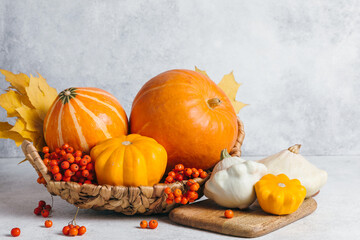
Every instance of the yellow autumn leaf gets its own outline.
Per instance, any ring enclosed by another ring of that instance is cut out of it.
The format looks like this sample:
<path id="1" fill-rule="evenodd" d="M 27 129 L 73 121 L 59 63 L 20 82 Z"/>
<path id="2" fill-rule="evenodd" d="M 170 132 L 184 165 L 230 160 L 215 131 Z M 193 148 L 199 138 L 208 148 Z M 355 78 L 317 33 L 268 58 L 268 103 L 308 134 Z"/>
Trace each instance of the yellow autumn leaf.
<path id="1" fill-rule="evenodd" d="M 43 122 L 47 112 L 57 95 L 56 90 L 48 85 L 45 79 L 39 74 L 39 77 L 29 77 L 23 73 L 15 74 L 5 70 L 0 70 L 0 72 L 5 76 L 5 80 L 9 82 L 10 84 L 5 93 L 0 96 L 0 106 L 4 108 L 7 111 L 8 117 L 17 117 L 16 124 L 12 125 L 6 122 L 0 122 L 0 138 L 6 138 L 14 140 L 18 147 L 24 140 L 32 141 L 37 150 L 40 150 L 45 144 L 43 133 Z"/>
<path id="2" fill-rule="evenodd" d="M 204 75 L 208 77 L 209 77 L 206 72 L 206 71 L 201 70 L 195 66 L 195 71 Z"/>
<path id="3" fill-rule="evenodd" d="M 10 139 L 14 140 L 17 146 L 20 146 L 21 144 L 24 140 L 24 138 L 18 133 L 10 130 L 13 126 L 10 124 L 6 122 L 0 122 L 0 138 Z"/>
<path id="4" fill-rule="evenodd" d="M 26 123 L 26 129 L 30 131 L 42 131 L 43 125 L 43 121 L 38 114 L 37 110 L 35 109 L 30 108 L 25 105 L 20 106 L 22 107 L 16 108 L 16 110 L 20 116 Z"/>
<path id="5" fill-rule="evenodd" d="M 236 82 L 232 71 L 230 74 L 226 74 L 218 84 L 218 85 L 225 93 L 229 98 L 233 106 L 236 113 L 237 114 L 238 114 L 240 110 L 248 104 L 243 103 L 236 100 L 236 96 L 239 88 L 241 84 Z M 206 72 L 202 70 L 198 69 L 195 65 L 195 71 L 203 74 L 207 76 L 208 76 Z"/>
<path id="6" fill-rule="evenodd" d="M 57 96 L 57 90 L 49 86 L 44 78 L 39 74 L 39 77 L 35 77 L 31 75 L 30 76 L 30 81 L 28 87 L 25 88 L 28 97 L 31 103 L 37 111 L 40 118 L 40 119 L 44 120 L 47 112 L 53 102 Z"/>
<path id="7" fill-rule="evenodd" d="M 238 114 L 240 110 L 248 104 L 243 103 L 236 100 L 236 95 L 241 84 L 236 82 L 232 71 L 230 74 L 225 75 L 219 83 L 218 86 L 226 93 L 230 100 L 234 108 L 236 113 Z"/>
<path id="8" fill-rule="evenodd" d="M 38 134 L 36 132 L 27 130 L 26 127 L 26 123 L 22 118 L 18 118 L 15 124 L 10 130 L 11 131 L 19 133 L 24 139 L 29 140 L 34 139 Z"/>
<path id="9" fill-rule="evenodd" d="M 25 88 L 29 85 L 29 81 L 30 81 L 29 77 L 25 74 L 23 73 L 15 74 L 9 71 L 0 69 L 0 72 L 5 76 L 5 80 L 9 82 L 11 84 L 10 88 L 15 89 L 16 89 L 22 94 L 26 94 Z"/>
<path id="10" fill-rule="evenodd" d="M 15 117 L 19 116 L 15 109 L 22 106 L 21 97 L 22 96 L 18 93 L 14 91 L 11 90 L 1 95 L 0 96 L 0 106 L 6 110 L 7 112 L 7 117 Z"/>

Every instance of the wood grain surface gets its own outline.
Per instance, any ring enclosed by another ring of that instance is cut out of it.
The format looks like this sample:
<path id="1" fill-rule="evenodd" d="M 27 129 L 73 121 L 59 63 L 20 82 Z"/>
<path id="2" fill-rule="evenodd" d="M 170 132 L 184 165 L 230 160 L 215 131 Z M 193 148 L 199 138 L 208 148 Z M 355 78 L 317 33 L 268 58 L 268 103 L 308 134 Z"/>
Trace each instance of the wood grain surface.
<path id="1" fill-rule="evenodd" d="M 243 210 L 233 209 L 234 213 L 234 217 L 230 219 L 224 218 L 224 212 L 226 209 L 219 206 L 211 200 L 206 200 L 189 205 L 178 207 L 171 211 L 169 216 L 172 221 L 183 225 L 229 235 L 241 237 L 258 237 L 264 235 L 300 219 L 310 214 L 316 210 L 317 204 L 313 198 L 307 198 L 297 211 L 289 215 L 279 216 L 268 214 L 262 211 L 260 207 L 257 203 L 253 204 L 249 209 Z"/>

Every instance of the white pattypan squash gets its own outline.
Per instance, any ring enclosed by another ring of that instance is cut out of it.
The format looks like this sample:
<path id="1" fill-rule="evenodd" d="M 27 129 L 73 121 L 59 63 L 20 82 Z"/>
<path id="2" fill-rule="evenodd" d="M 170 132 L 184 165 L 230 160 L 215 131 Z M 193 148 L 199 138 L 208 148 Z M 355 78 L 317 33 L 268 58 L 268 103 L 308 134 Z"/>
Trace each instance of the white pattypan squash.
<path id="1" fill-rule="evenodd" d="M 213 174 L 221 170 L 222 170 L 226 169 L 235 164 L 243 163 L 247 160 L 245 160 L 239 157 L 234 157 L 230 156 L 228 152 L 225 150 L 224 149 L 221 153 L 220 160 L 215 166 L 212 171 L 212 175 Z"/>
<path id="2" fill-rule="evenodd" d="M 267 166 L 269 173 L 276 175 L 283 173 L 291 179 L 296 179 L 300 180 L 301 184 L 305 187 L 307 192 L 306 197 L 310 197 L 317 193 L 322 186 L 326 183 L 327 179 L 327 172 L 318 168 L 312 164 L 301 155 L 299 154 L 300 144 L 297 144 L 293 146 L 276 154 L 270 156 L 264 159 L 257 161 Z"/>
<path id="3" fill-rule="evenodd" d="M 224 149 L 222 153 L 222 158 L 226 157 L 215 166 L 210 178 L 205 185 L 204 194 L 210 199 L 214 200 L 220 206 L 231 208 L 238 208 L 243 209 L 249 207 L 256 199 L 254 187 L 255 183 L 263 176 L 267 173 L 267 169 L 265 165 L 252 161 L 248 161 L 235 157 L 231 157 Z"/>

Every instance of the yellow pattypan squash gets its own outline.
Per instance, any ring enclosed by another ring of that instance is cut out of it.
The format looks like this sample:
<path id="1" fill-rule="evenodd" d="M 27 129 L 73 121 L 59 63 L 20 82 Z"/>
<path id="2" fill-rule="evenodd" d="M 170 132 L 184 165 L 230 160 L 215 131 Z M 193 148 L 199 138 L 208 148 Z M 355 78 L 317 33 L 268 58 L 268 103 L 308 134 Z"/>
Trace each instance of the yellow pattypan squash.
<path id="1" fill-rule="evenodd" d="M 279 215 L 283 215 L 290 214 L 296 211 L 302 203 L 306 195 L 306 191 L 305 187 L 301 185 L 300 181 L 298 179 L 294 179 L 290 180 L 285 174 L 280 174 L 276 176 L 272 174 L 267 174 L 260 179 L 255 185 L 255 190 L 260 207 L 266 212 L 273 214 Z"/>
<path id="2" fill-rule="evenodd" d="M 101 142 L 92 148 L 90 155 L 95 162 L 95 170 L 98 183 L 103 184 L 127 186 L 151 186 L 159 182 L 165 171 L 167 163 L 167 153 L 164 147 L 158 143 L 154 139 L 136 134 L 129 134 L 131 135 L 115 138 L 111 138 Z"/>

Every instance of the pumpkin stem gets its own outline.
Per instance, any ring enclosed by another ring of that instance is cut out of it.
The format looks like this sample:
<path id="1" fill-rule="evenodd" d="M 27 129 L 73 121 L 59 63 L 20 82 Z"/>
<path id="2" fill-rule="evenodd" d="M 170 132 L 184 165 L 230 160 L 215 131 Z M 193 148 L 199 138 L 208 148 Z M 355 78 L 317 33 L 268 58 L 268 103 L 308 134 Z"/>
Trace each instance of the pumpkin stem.
<path id="1" fill-rule="evenodd" d="M 295 145 L 288 148 L 289 151 L 293 153 L 298 154 L 301 146 L 301 144 L 295 144 Z"/>
<path id="2" fill-rule="evenodd" d="M 65 104 L 71 100 L 69 99 L 75 98 L 77 94 L 76 91 L 78 89 L 74 88 L 70 88 L 66 89 L 59 93 L 59 95 L 58 95 L 63 104 Z"/>
<path id="3" fill-rule="evenodd" d="M 218 98 L 211 98 L 213 99 L 209 99 L 207 102 L 208 106 L 212 109 L 220 105 L 221 104 L 221 100 Z"/>
<path id="4" fill-rule="evenodd" d="M 121 143 L 123 144 L 121 145 L 125 145 L 126 146 L 132 144 L 130 141 L 125 141 Z"/>
<path id="5" fill-rule="evenodd" d="M 227 149 L 223 149 L 221 153 L 220 160 L 224 160 L 223 159 L 231 157 L 231 156 L 227 151 Z"/>

